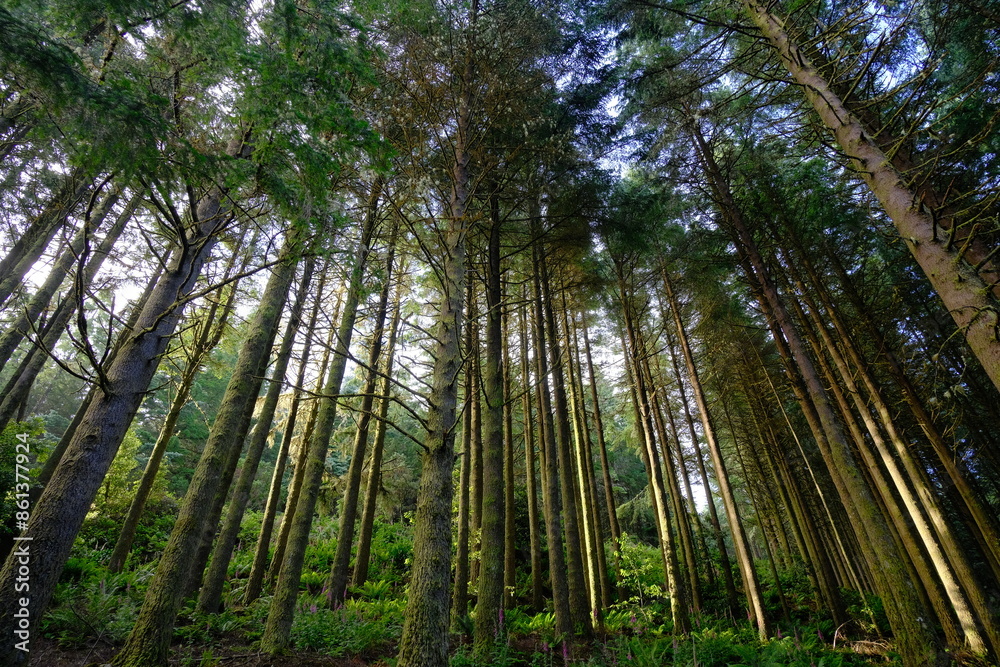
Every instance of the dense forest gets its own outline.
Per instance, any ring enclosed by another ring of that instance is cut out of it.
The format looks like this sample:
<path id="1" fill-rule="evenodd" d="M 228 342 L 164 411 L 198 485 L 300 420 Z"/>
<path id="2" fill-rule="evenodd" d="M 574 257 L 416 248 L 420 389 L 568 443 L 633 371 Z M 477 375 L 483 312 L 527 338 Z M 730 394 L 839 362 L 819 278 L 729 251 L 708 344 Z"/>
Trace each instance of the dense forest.
<path id="1" fill-rule="evenodd" d="M 257 0 L 3 0 L 0 20 L 0 664 L 53 666 L 376 665 L 405 667 L 549 665 L 724 666 L 998 665 L 1000 636 L 1000 10 L 991 0 Z"/>

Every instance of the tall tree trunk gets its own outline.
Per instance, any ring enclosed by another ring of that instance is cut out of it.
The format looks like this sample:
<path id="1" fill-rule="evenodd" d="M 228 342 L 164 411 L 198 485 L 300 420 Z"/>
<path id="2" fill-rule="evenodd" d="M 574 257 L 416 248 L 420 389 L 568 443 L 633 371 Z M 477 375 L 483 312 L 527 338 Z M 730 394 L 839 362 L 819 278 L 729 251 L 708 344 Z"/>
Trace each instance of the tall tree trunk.
<path id="1" fill-rule="evenodd" d="M 532 396 L 529 367 L 528 344 L 529 337 L 528 316 L 526 308 L 522 307 L 519 315 L 521 348 L 520 353 L 523 392 L 522 407 L 524 426 L 525 470 L 529 528 L 529 543 L 531 556 L 532 610 L 540 610 L 543 604 L 542 579 L 542 561 L 540 527 L 538 516 L 535 444 L 535 423 L 531 408 Z"/>
<path id="2" fill-rule="evenodd" d="M 727 549 L 713 494 L 704 460 L 699 438 L 697 434 L 677 356 L 674 345 L 668 345 L 674 376 L 677 384 L 685 419 L 695 456 L 695 460 L 705 492 L 709 514 L 709 518 L 717 548 L 720 555 L 720 561 L 727 601 L 731 614 L 735 615 L 739 607 L 732 566 Z"/>
<path id="3" fill-rule="evenodd" d="M 449 596 L 448 591 L 451 561 L 454 436 L 456 422 L 458 380 L 462 364 L 461 335 L 466 266 L 467 210 L 470 182 L 469 165 L 472 124 L 471 106 L 474 71 L 471 55 L 466 54 L 454 141 L 453 187 L 449 204 L 447 227 L 440 231 L 443 255 L 440 259 L 441 297 L 436 323 L 431 392 L 428 402 L 427 429 L 416 509 L 412 574 L 398 660 L 399 667 L 445 667 L 448 663 Z M 470 9 L 467 46 L 471 49 L 477 21 L 478 0 L 474 0 Z"/>
<path id="4" fill-rule="evenodd" d="M 294 226 L 289 232 L 248 330 L 206 443 L 156 571 L 147 589 L 141 610 L 125 645 L 114 661 L 120 667 L 153 667 L 167 664 L 174 623 L 182 605 L 187 581 L 200 579 L 202 569 L 192 564 L 206 535 L 214 532 L 221 508 L 218 498 L 226 494 L 249 424 L 249 416 L 262 384 L 261 372 L 269 356 L 301 252 L 300 234 Z"/>
<path id="5" fill-rule="evenodd" d="M 585 636 L 592 632 L 592 610 L 588 602 L 585 568 L 582 556 L 584 544 L 581 538 L 578 504 L 579 494 L 573 473 L 574 468 L 572 459 L 570 418 L 564 379 L 564 360 L 559 341 L 559 333 L 556 323 L 545 247 L 539 249 L 540 261 L 537 265 L 539 269 L 539 280 L 543 295 L 543 309 L 550 359 L 555 420 L 558 449 L 558 469 L 564 518 L 570 610 L 573 625 L 581 629 Z"/>
<path id="6" fill-rule="evenodd" d="M 318 399 L 313 399 L 295 458 L 293 474 L 288 488 L 283 515 L 275 545 L 274 553 L 267 574 L 266 581 L 268 588 L 272 588 L 279 578 L 299 496 L 302 488 L 305 471 L 305 461 L 308 454 L 309 444 L 315 429 L 320 403 Z M 334 339 L 337 334 L 337 327 L 330 325 L 329 331 L 315 384 L 314 394 L 322 396 L 331 358 L 331 352 L 334 347 Z M 330 321 L 337 322 L 341 319 L 345 296 L 343 290 L 338 290 L 334 315 Z M 322 291 L 315 296 L 319 300 L 323 299 Z"/>
<path id="7" fill-rule="evenodd" d="M 120 572 L 124 566 L 132 545 L 142 513 L 153 487 L 164 455 L 175 430 L 181 411 L 186 404 L 192 387 L 204 360 L 218 343 L 226 329 L 228 320 L 236 304 L 237 283 L 232 283 L 229 288 L 221 314 L 217 315 L 222 297 L 217 295 L 199 322 L 199 331 L 188 358 L 188 362 L 146 465 L 109 561 L 108 567 L 111 572 Z M 237 252 L 231 255 L 225 274 L 229 275 L 235 263 Z M 246 253 L 240 271 L 244 269 L 250 258 Z"/>
<path id="8" fill-rule="evenodd" d="M 25 532 L 30 538 L 32 593 L 28 607 L 30 618 L 39 619 L 48 603 L 76 536 L 146 391 L 183 311 L 184 298 L 194 286 L 226 214 L 222 206 L 223 192 L 217 189 L 209 193 L 197 206 L 184 248 L 175 253 L 169 269 L 162 274 L 138 318 L 134 329 L 121 333 L 125 338 L 108 367 L 103 370 L 99 390 L 68 445 L 59 465 L 33 510 Z M 15 610 L 20 607 L 14 584 L 19 563 L 17 552 L 10 554 L 0 574 L 0 635 L 15 637 Z M 10 665 L 22 664 L 28 656 L 9 641 L 0 646 L 0 662 Z M 249 153 L 242 137 L 230 145 L 230 155 L 244 156 Z"/>
<path id="9" fill-rule="evenodd" d="M 991 568 L 995 580 L 1000 580 L 1000 531 L 996 518 L 990 515 L 983 505 L 980 492 L 973 488 L 972 482 L 958 466 L 951 450 L 927 410 L 922 399 L 897 358 L 885 336 L 873 320 L 870 310 L 858 293 L 853 280 L 849 275 L 836 255 L 829 254 L 832 265 L 846 294 L 875 343 L 891 375 L 903 394 L 911 413 L 932 446 L 949 480 L 957 490 L 969 518 L 968 522 Z M 829 303 L 829 295 L 822 289 L 819 297 Z M 807 265 L 807 270 L 811 270 L 811 265 Z"/>
<path id="10" fill-rule="evenodd" d="M 679 567 L 676 550 L 672 535 L 662 476 L 652 420 L 652 412 L 642 366 L 645 354 L 645 346 L 639 335 L 628 293 L 623 277 L 619 276 L 619 291 L 623 306 L 626 366 L 629 378 L 636 418 L 635 429 L 640 443 L 640 452 L 647 474 L 651 504 L 656 522 L 664 568 L 665 581 L 671 604 L 671 616 L 675 632 L 686 633 L 690 631 L 690 623 L 684 586 Z"/>
<path id="11" fill-rule="evenodd" d="M 50 304 L 67 276 L 71 275 L 74 265 L 90 256 L 90 246 L 91 236 L 98 230 L 120 197 L 120 192 L 116 189 L 104 197 L 100 205 L 95 208 L 71 242 L 62 252 L 43 283 L 34 293 L 24 308 L 0 338 L 0 359 L 10 359 L 17 347 L 32 328 L 40 315 Z M 121 213 L 106 234 L 101 248 L 116 241 L 134 212 L 139 202 L 139 195 L 134 195 L 128 202 Z"/>
<path id="12" fill-rule="evenodd" d="M 515 514 L 515 474 L 514 423 L 514 404 L 511 369 L 510 340 L 510 308 L 504 308 L 501 329 L 503 333 L 503 399 L 504 435 L 503 441 L 504 451 L 503 456 L 504 478 L 504 598 L 503 605 L 504 609 L 511 609 L 515 607 L 514 598 L 517 570 L 516 536 L 517 524 Z"/>
<path id="13" fill-rule="evenodd" d="M 743 0 L 743 6 L 773 48 L 823 122 L 831 131 L 859 174 L 880 202 L 908 248 L 955 321 L 970 347 L 995 385 L 1000 391 L 1000 341 L 995 333 L 1000 321 L 997 299 L 993 289 L 965 257 L 965 244 L 959 247 L 954 238 L 957 230 L 944 230 L 936 221 L 931 211 L 921 205 L 919 194 L 905 184 L 905 180 L 856 115 L 852 114 L 842 100 L 786 31 L 782 21 L 755 0 Z"/>
<path id="14" fill-rule="evenodd" d="M 82 264 L 74 276 L 74 286 L 67 289 L 61 301 L 34 342 L 34 347 L 28 351 L 17 370 L 12 376 L 0 395 L 0 433 L 14 417 L 24 403 L 37 377 L 56 344 L 66 330 L 74 313 L 81 317 L 80 310 L 84 301 L 86 291 L 93 282 L 104 262 L 124 228 L 129 216 L 122 214 L 96 249 L 91 250 L 87 236 L 83 237 L 83 246 L 79 259 Z"/>
<path id="15" fill-rule="evenodd" d="M 464 364 L 464 397 L 461 459 L 460 464 L 459 495 L 457 537 L 454 584 L 452 595 L 451 615 L 453 627 L 458 631 L 462 626 L 462 621 L 468 613 L 470 574 L 470 516 L 473 433 L 473 420 L 472 407 L 478 383 L 475 378 L 475 365 L 471 358 Z M 471 322 L 464 330 L 464 347 L 467 352 L 474 349 Z M 473 300 L 471 280 L 466 287 L 465 299 L 467 312 L 471 314 Z"/>
<path id="16" fill-rule="evenodd" d="M 697 369 L 680 314 L 678 301 L 668 274 L 663 271 L 664 286 L 675 326 L 679 343 L 687 368 L 690 383 L 702 422 L 703 432 L 716 473 L 716 479 L 726 512 L 748 601 L 756 620 L 760 641 L 766 641 L 770 633 L 770 627 L 765 613 L 760 586 L 749 545 L 728 477 L 725 462 L 722 455 Z"/>
<path id="17" fill-rule="evenodd" d="M 890 476 L 903 502 L 954 610 L 970 649 L 976 653 L 997 652 L 1000 647 L 1000 636 L 982 589 L 975 577 L 964 550 L 960 546 L 928 481 L 896 428 L 887 405 L 860 355 L 834 309 L 828 309 L 825 314 L 837 327 L 841 344 L 853 363 L 848 362 L 827 330 L 813 301 L 799 282 L 813 328 L 819 335 L 871 436 L 871 441 Z M 860 378 L 865 386 L 869 402 L 879 417 L 878 423 L 863 398 L 862 392 L 854 377 Z M 886 433 L 898 460 L 894 457 L 879 427 L 879 421 Z"/>
<path id="18" fill-rule="evenodd" d="M 564 292 L 563 301 L 564 321 L 567 349 L 571 350 L 570 377 L 572 389 L 571 396 L 576 406 L 575 414 L 579 414 L 579 457 L 582 476 L 581 484 L 584 484 L 584 499 L 587 506 L 586 523 L 591 535 L 591 578 L 599 584 L 600 592 L 601 610 L 610 606 L 612 594 L 606 559 L 604 530 L 602 526 L 594 464 L 591 434 L 584 396 L 585 392 L 583 384 L 578 334 L 575 319 L 570 320 Z"/>
<path id="19" fill-rule="evenodd" d="M 474 636 L 475 653 L 483 658 L 488 658 L 493 644 L 500 635 L 504 586 L 505 510 L 504 459 L 504 378 L 506 371 L 503 361 L 502 322 L 501 253 L 500 241 L 501 223 L 498 200 L 494 195 L 490 200 L 490 220 L 489 237 L 485 267 L 486 319 L 485 353 L 482 371 L 483 395 L 483 448 L 481 550 L 481 572 L 479 577 Z"/>
<path id="20" fill-rule="evenodd" d="M 198 609 L 203 612 L 214 613 L 220 609 L 223 588 L 243 517 L 248 503 L 262 453 L 267 442 L 274 416 L 281 394 L 296 334 L 301 324 L 301 317 L 306 297 L 315 267 L 315 256 L 310 256 L 305 261 L 296 297 L 290 310 L 280 348 L 276 357 L 268 389 L 259 411 L 257 423 L 249 440 L 240 474 L 229 502 L 227 514 L 213 550 L 209 568 L 205 575 L 198 599 Z"/>
<path id="21" fill-rule="evenodd" d="M 619 582 L 621 578 L 621 553 L 620 548 L 622 535 L 617 513 L 617 502 L 615 498 L 602 416 L 588 330 L 586 312 L 581 317 L 584 345 L 584 354 L 586 362 L 589 390 L 594 413 L 594 421 L 597 438 L 598 451 L 600 459 L 606 509 L 613 543 L 612 547 L 615 557 L 615 571 Z"/>
<path id="22" fill-rule="evenodd" d="M 94 184 L 81 169 L 76 169 L 71 173 L 63 176 L 58 187 L 45 207 L 19 236 L 5 256 L 0 261 L 0 305 L 4 305 L 15 291 L 22 285 L 25 276 L 38 259 L 73 210 Z M 96 197 L 97 191 L 91 194 Z"/>
<path id="23" fill-rule="evenodd" d="M 390 234 L 385 262 L 385 277 L 374 316 L 371 343 L 362 400 L 343 502 L 333 566 L 326 582 L 327 600 L 331 606 L 340 606 L 345 599 L 349 575 L 350 561 L 364 464 L 367 452 L 368 437 L 378 378 L 377 369 L 380 363 L 385 332 L 385 321 L 388 310 L 397 233 Z"/>
<path id="24" fill-rule="evenodd" d="M 569 585 L 567 577 L 566 558 L 563 545 L 562 512 L 558 458 L 549 384 L 549 370 L 540 279 L 536 270 L 532 279 L 533 291 L 532 305 L 534 313 L 534 358 L 536 366 L 536 386 L 538 401 L 540 440 L 542 446 L 543 496 L 549 569 L 557 633 L 565 635 L 572 633 L 574 622 L 571 614 Z M 537 202 L 532 200 L 529 214 L 534 222 L 540 214 Z M 533 264 L 537 268 L 540 261 L 538 246 L 532 246 Z"/>

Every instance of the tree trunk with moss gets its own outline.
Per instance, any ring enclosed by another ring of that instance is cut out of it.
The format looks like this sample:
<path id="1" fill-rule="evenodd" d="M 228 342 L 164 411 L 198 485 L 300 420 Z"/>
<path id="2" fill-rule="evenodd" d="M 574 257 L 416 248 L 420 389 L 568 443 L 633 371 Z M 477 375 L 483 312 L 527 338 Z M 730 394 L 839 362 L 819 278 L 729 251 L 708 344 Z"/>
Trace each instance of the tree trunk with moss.
<path id="1" fill-rule="evenodd" d="M 394 232 L 390 238 L 385 264 L 385 276 L 378 303 L 373 320 L 373 328 L 363 394 L 341 511 L 340 523 L 333 565 L 326 582 L 327 602 L 333 607 L 341 605 L 345 599 L 349 575 L 351 550 L 353 545 L 364 463 L 366 458 L 369 432 L 372 418 L 378 374 L 377 369 L 380 362 L 384 340 L 384 326 L 388 310 L 396 237 Z"/>
<path id="2" fill-rule="evenodd" d="M 212 507 L 233 475 L 227 471 L 242 448 L 248 424 L 248 413 L 256 399 L 262 383 L 260 371 L 269 356 L 301 252 L 298 232 L 293 228 L 288 235 L 248 330 L 205 446 L 185 495 L 175 524 L 146 593 L 141 610 L 125 645 L 114 661 L 118 667 L 156 667 L 167 664 L 175 619 L 182 605 L 187 582 L 202 575 L 199 568 L 192 566 L 206 533 L 214 530 L 217 518 Z"/>
<path id="3" fill-rule="evenodd" d="M 360 243 L 350 273 L 340 322 L 337 331 L 336 347 L 317 412 L 315 429 L 305 447 L 300 490 L 293 511 L 290 504 L 286 510 L 286 521 L 290 521 L 287 542 L 282 561 L 276 564 L 279 568 L 274 592 L 261 642 L 261 651 L 272 655 L 281 652 L 288 645 L 304 560 L 314 513 L 325 468 L 329 442 L 332 435 L 337 411 L 337 401 L 340 393 L 363 288 L 363 280 L 371 250 L 372 240 L 378 224 L 378 206 L 383 183 L 378 177 L 372 185 L 361 233 Z"/>
<path id="4" fill-rule="evenodd" d="M 1000 390 L 1000 344 L 996 332 L 1000 322 L 1000 314 L 994 285 L 989 285 L 965 256 L 965 244 L 954 243 L 956 230 L 943 229 L 930 210 L 921 204 L 920 194 L 909 185 L 859 119 L 847 106 L 787 32 L 781 19 L 754 0 L 742 0 L 745 10 L 775 51 L 823 122 L 830 130 L 860 176 L 869 187 L 895 225 L 903 241 L 954 319 L 960 331 L 996 387 Z"/>
<path id="5" fill-rule="evenodd" d="M 504 376 L 502 332 L 502 311 L 500 227 L 499 204 L 495 196 L 490 199 L 491 209 L 489 235 L 486 263 L 486 336 L 482 370 L 483 398 L 483 465 L 482 484 L 483 494 L 481 534 L 481 570 L 479 579 L 474 632 L 475 653 L 485 659 L 500 635 L 504 584 L 505 512 L 504 459 Z"/>

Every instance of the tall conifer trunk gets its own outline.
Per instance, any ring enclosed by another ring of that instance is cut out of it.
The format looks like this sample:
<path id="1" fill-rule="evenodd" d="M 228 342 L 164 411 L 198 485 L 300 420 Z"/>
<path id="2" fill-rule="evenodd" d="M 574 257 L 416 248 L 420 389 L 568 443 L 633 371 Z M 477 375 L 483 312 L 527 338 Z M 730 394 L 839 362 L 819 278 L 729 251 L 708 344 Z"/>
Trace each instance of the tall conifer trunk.
<path id="1" fill-rule="evenodd" d="M 157 667 L 167 663 L 174 622 L 183 602 L 185 584 L 192 580 L 200 580 L 202 572 L 191 565 L 207 533 L 213 533 L 218 517 L 214 510 L 206 513 L 206 508 L 218 503 L 219 494 L 224 495 L 233 474 L 225 469 L 233 467 L 241 449 L 249 422 L 248 417 L 262 384 L 261 369 L 268 359 L 301 252 L 299 231 L 294 228 L 289 231 L 245 338 L 207 441 L 185 496 L 175 524 L 146 593 L 140 613 L 125 645 L 114 661 L 118 667 Z"/>
<path id="2" fill-rule="evenodd" d="M 966 246 L 955 243 L 952 237 L 957 231 L 941 229 L 930 211 L 921 205 L 919 193 L 906 185 L 903 178 L 857 116 L 853 114 L 787 32 L 782 21 L 755 0 L 743 0 L 744 8 L 773 48 L 823 122 L 835 136 L 842 149 L 895 225 L 902 239 L 952 316 L 973 352 L 1000 391 L 1000 341 L 995 333 L 1000 322 L 997 299 L 992 288 L 964 256 Z"/>
<path id="3" fill-rule="evenodd" d="M 135 328 L 121 332 L 122 341 L 108 367 L 104 369 L 100 386 L 61 458 L 59 465 L 34 508 L 25 533 L 31 538 L 32 593 L 28 609 L 32 618 L 39 620 L 50 599 L 76 536 L 147 389 L 183 311 L 184 297 L 192 290 L 227 215 L 222 204 L 224 193 L 216 188 L 199 202 L 193 214 L 195 221 L 189 228 L 185 245 L 175 253 L 167 271 L 161 274 L 136 320 Z M 15 636 L 15 610 L 20 607 L 14 581 L 19 563 L 16 554 L 12 553 L 0 572 L 0 634 L 9 638 Z M 0 662 L 10 665 L 22 664 L 28 655 L 14 648 L 14 642 L 6 641 L 0 648 Z M 229 154 L 242 157 L 250 153 L 242 136 L 229 145 Z"/>

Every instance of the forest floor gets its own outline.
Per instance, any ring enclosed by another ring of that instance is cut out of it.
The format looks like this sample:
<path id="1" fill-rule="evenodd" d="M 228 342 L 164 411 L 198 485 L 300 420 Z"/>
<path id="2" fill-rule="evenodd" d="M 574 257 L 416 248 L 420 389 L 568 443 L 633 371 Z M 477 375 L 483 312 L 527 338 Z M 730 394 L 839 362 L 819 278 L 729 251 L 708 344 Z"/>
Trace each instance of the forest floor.
<path id="1" fill-rule="evenodd" d="M 237 636 L 202 645 L 175 643 L 170 661 L 172 667 L 387 667 L 395 662 L 395 645 L 384 644 L 379 652 L 370 651 L 358 656 L 333 656 L 313 651 L 290 651 L 287 655 L 275 657 L 266 655 L 254 650 Z M 600 643 L 579 643 L 562 650 L 549 648 L 538 636 L 511 637 L 509 651 L 498 664 L 510 666 L 546 666 L 618 664 L 604 662 Z M 69 649 L 61 646 L 56 639 L 45 638 L 40 641 L 40 647 L 33 651 L 30 665 L 42 667 L 103 667 L 111 662 L 120 647 L 100 639 L 86 648 Z M 884 641 L 861 641 L 848 642 L 832 662 L 829 656 L 814 665 L 897 665 L 890 657 L 890 644 Z M 746 667 L 744 663 L 717 662 L 706 656 L 704 662 L 689 663 L 663 662 L 658 664 L 733 665 L 737 667 Z M 468 648 L 456 640 L 453 665 L 470 665 L 461 658 Z M 638 656 L 631 656 L 637 666 L 650 664 Z M 767 661 L 767 665 L 799 664 Z"/>
<path id="2" fill-rule="evenodd" d="M 233 643 L 229 645 L 217 643 L 210 646 L 174 645 L 170 662 L 171 667 L 207 667 L 211 666 L 228 667 L 374 667 L 388 665 L 384 658 L 374 657 L 336 657 L 309 651 L 292 652 L 284 656 L 274 657 L 250 650 L 245 644 Z M 40 648 L 32 652 L 31 667 L 93 667 L 107 665 L 121 648 L 100 641 L 93 647 L 74 649 L 61 648 L 57 639 L 42 639 Z"/>

